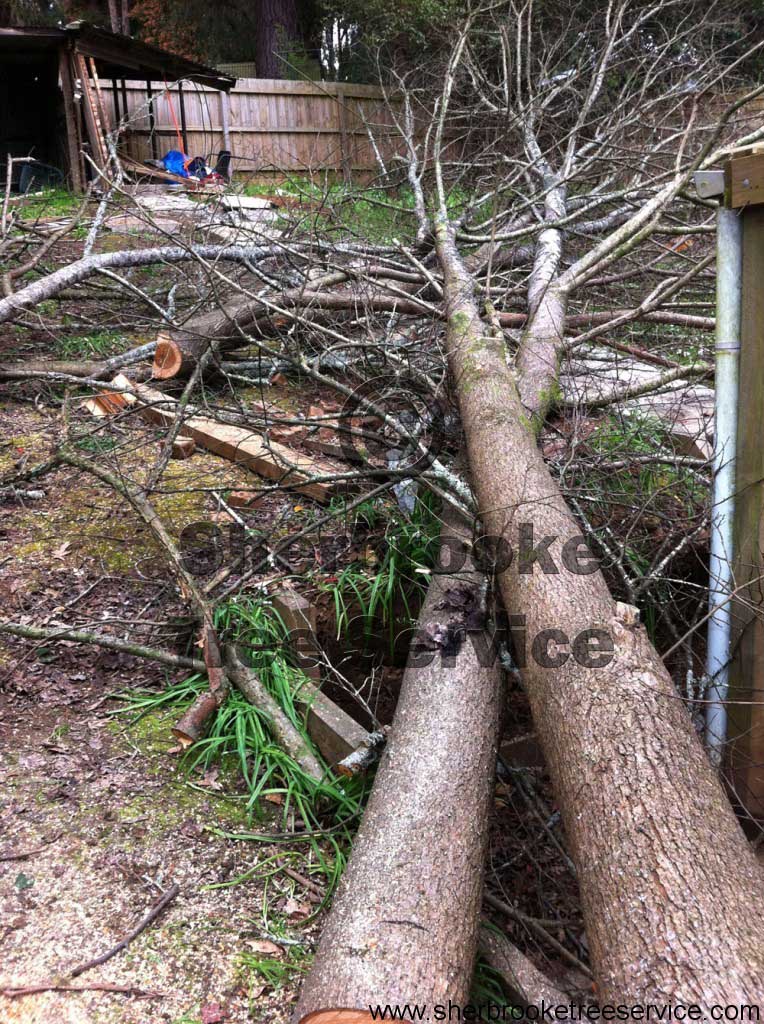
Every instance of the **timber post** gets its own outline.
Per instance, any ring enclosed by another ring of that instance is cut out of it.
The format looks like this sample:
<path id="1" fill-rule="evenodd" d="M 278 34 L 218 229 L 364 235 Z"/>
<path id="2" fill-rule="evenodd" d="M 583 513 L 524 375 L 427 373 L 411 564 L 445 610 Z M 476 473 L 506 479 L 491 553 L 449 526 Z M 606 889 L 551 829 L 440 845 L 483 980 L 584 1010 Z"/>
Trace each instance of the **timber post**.
<path id="1" fill-rule="evenodd" d="M 724 168 L 724 206 L 739 215 L 742 232 L 742 253 L 737 445 L 735 456 L 734 517 L 732 551 L 733 573 L 731 638 L 727 708 L 728 767 L 735 797 L 747 815 L 764 821 L 764 288 L 764 148 L 754 147 L 751 151 L 732 157 Z"/>

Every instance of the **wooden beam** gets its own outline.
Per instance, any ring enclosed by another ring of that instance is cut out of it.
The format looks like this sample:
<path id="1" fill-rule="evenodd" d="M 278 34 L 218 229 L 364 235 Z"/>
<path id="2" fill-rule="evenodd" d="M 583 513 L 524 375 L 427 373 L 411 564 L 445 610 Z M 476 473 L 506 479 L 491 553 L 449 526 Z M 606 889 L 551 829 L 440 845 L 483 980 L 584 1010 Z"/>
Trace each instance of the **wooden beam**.
<path id="1" fill-rule="evenodd" d="M 178 82 L 178 93 L 181 124 L 181 135 L 183 146 L 183 151 L 187 158 L 190 156 L 188 144 L 188 138 L 186 114 L 185 101 L 183 90 L 183 81 Z"/>
<path id="2" fill-rule="evenodd" d="M 338 126 L 340 137 L 340 160 L 344 181 L 350 183 L 352 174 L 351 170 L 352 166 L 351 154 L 349 150 L 349 142 L 347 126 L 347 114 L 345 104 L 345 95 L 341 90 L 337 92 L 337 104 Z"/>
<path id="3" fill-rule="evenodd" d="M 298 667 L 316 683 L 320 683 L 321 678 L 320 667 L 320 648 L 317 638 L 317 619 L 316 610 L 312 603 L 290 587 L 284 586 L 270 595 L 274 608 L 289 633 L 298 658 Z"/>
<path id="4" fill-rule="evenodd" d="M 307 716 L 308 733 L 329 765 L 333 767 L 355 754 L 361 770 L 364 766 L 358 755 L 375 748 L 375 738 L 353 718 L 321 691 L 320 648 L 317 638 L 317 615 L 315 606 L 306 598 L 285 584 L 271 594 L 273 606 L 289 633 L 298 659 L 298 665 L 311 681 L 305 684 L 295 696 L 295 703 Z"/>
<path id="5" fill-rule="evenodd" d="M 733 607 L 733 629 L 728 712 L 728 734 L 733 779 L 738 798 L 751 816 L 764 820 L 764 443 L 764 290 L 761 284 L 764 273 L 764 206 L 757 205 L 743 211 L 743 290 L 740 366 L 735 525 L 734 537 L 736 598 Z"/>
<path id="6" fill-rule="evenodd" d="M 74 85 L 71 70 L 69 52 L 66 47 L 59 47 L 59 71 L 64 104 L 66 138 L 70 185 L 75 192 L 84 192 L 85 184 L 85 177 L 81 150 L 77 111 L 74 102 Z"/>
<path id="7" fill-rule="evenodd" d="M 725 194 L 726 204 L 733 208 L 740 208 L 752 205 L 764 203 L 764 152 L 733 158 L 725 165 Z"/>
<path id="8" fill-rule="evenodd" d="M 149 121 L 150 140 L 152 159 L 157 160 L 157 141 L 155 133 L 156 124 L 153 94 L 152 89 L 151 80 L 147 78 L 146 83 L 147 106 Z"/>
<path id="9" fill-rule="evenodd" d="M 76 53 L 74 57 L 77 76 L 80 80 L 82 91 L 82 103 L 91 150 L 91 155 L 97 165 L 102 169 L 107 165 L 108 156 L 100 122 L 96 101 L 91 89 L 88 68 L 84 57 Z"/>
<path id="10" fill-rule="evenodd" d="M 312 458 L 276 442 L 266 442 L 260 432 L 242 427 L 225 424 L 199 414 L 193 409 L 189 409 L 180 430 L 181 435 L 193 438 L 198 445 L 231 461 L 245 466 L 261 476 L 281 483 L 320 501 L 328 501 L 336 489 L 332 482 L 306 482 L 306 476 L 328 476 L 339 472 L 338 465 Z M 124 396 L 130 404 L 138 403 L 143 416 L 155 423 L 170 425 L 175 421 L 178 404 L 157 390 L 131 381 L 123 375 L 119 375 L 111 382 L 124 389 Z"/>
<path id="11" fill-rule="evenodd" d="M 220 100 L 221 120 L 223 137 L 224 149 L 231 152 L 230 122 L 230 99 L 228 93 L 224 92 L 219 92 Z M 229 162 L 229 180 L 232 175 L 232 168 Z"/>

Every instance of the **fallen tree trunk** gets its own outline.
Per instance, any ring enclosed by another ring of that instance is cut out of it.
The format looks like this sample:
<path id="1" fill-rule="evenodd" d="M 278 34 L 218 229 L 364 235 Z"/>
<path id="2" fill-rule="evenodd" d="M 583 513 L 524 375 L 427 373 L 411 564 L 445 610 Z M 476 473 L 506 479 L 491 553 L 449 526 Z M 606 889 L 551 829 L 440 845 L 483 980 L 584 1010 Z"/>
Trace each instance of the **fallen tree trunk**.
<path id="1" fill-rule="evenodd" d="M 278 310 L 299 311 L 303 314 L 330 312 L 364 316 L 370 312 L 439 318 L 441 314 L 428 301 L 377 291 L 328 290 L 334 282 L 328 278 L 312 282 L 310 289 L 297 288 L 272 295 L 265 300 L 239 298 L 211 312 L 190 319 L 181 328 L 161 332 L 158 337 L 152 375 L 159 380 L 189 377 L 213 340 L 218 343 L 220 352 L 224 353 L 250 344 L 252 336 L 263 336 L 285 322 Z M 640 319 L 704 330 L 714 330 L 714 319 L 664 311 L 643 313 Z M 565 324 L 571 328 L 601 325 L 628 315 L 629 309 L 569 315 Z M 523 328 L 529 319 L 525 312 L 497 312 L 497 319 L 502 327 Z M 334 276 L 346 281 L 346 276 L 339 272 Z"/>
<path id="2" fill-rule="evenodd" d="M 96 361 L 84 360 L 80 361 L 28 360 L 22 363 L 16 363 L 0 366 L 0 380 L 5 379 L 12 380 L 17 379 L 22 380 L 33 374 L 63 374 L 76 377 L 105 380 L 114 375 L 117 371 L 153 356 L 156 348 L 156 342 L 151 342 L 104 360 Z"/>
<path id="3" fill-rule="evenodd" d="M 436 239 L 448 312 L 446 348 L 458 396 L 471 471 L 484 530 L 520 554 L 497 575 L 504 604 L 510 614 L 522 617 L 522 633 L 513 634 L 533 715 L 555 788 L 579 880 L 588 940 L 601 998 L 617 1002 L 695 1002 L 707 1010 L 714 1005 L 760 1001 L 764 974 L 764 888 L 761 871 L 666 670 L 642 627 L 622 623 L 600 570 L 576 554 L 584 544 L 580 531 L 541 455 L 506 359 L 504 341 L 489 334 L 480 319 L 471 278 L 463 264 L 446 219 L 439 221 Z M 523 658 L 526 637 L 532 653 Z"/>
<path id="4" fill-rule="evenodd" d="M 531 1005 L 540 1006 L 542 1002 L 548 1006 L 567 1005 L 571 1002 L 570 996 L 560 990 L 516 947 L 503 935 L 484 925 L 480 931 L 479 952 L 488 965 L 500 974 L 513 1001 L 524 1007 Z"/>
<path id="5" fill-rule="evenodd" d="M 303 1024 L 358 1024 L 372 1020 L 368 1006 L 420 1002 L 462 1004 L 468 997 L 477 945 L 483 874 L 499 719 L 500 673 L 497 665 L 483 666 L 469 638 L 454 654 L 413 651 L 406 669 L 392 731 L 342 883 L 322 935 L 311 973 L 303 984 L 295 1019 Z M 451 587 L 478 592 L 480 577 L 466 565 L 456 583 L 446 575 L 434 575 L 419 619 L 428 631 L 439 625 L 453 629 L 453 614 L 440 607 Z"/>

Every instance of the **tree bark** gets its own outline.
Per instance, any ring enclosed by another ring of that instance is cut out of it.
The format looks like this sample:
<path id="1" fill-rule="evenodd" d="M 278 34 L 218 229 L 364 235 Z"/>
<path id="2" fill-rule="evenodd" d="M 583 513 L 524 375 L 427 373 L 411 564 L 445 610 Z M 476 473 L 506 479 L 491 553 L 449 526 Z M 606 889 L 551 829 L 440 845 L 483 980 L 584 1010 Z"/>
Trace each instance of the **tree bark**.
<path id="1" fill-rule="evenodd" d="M 289 43 L 294 44 L 299 38 L 297 12 L 295 0 L 257 0 L 257 30 L 255 42 L 255 61 L 258 78 L 284 78 L 287 66 L 279 57 L 279 51 L 289 50 Z"/>
<path id="2" fill-rule="evenodd" d="M 762 874 L 668 674 L 642 627 L 622 624 L 600 570 L 585 575 L 565 567 L 563 547 L 582 533 L 544 462 L 506 360 L 502 341 L 488 334 L 480 320 L 471 279 L 462 262 L 450 226 L 442 219 L 437 226 L 436 248 L 443 271 L 448 317 L 446 348 L 458 395 L 472 477 L 485 532 L 522 554 L 497 576 L 506 611 L 524 617 L 525 636 L 535 643 L 522 676 L 563 815 L 571 851 L 578 872 L 589 945 L 602 999 L 620 1002 L 696 1002 L 707 1010 L 712 1004 L 759 1003 L 764 987 L 764 902 Z M 594 654 L 574 641 L 595 628 L 613 645 L 612 655 Z M 536 562 L 529 550 L 543 538 Z"/>
<path id="3" fill-rule="evenodd" d="M 503 935 L 484 925 L 480 930 L 479 949 L 481 955 L 488 965 L 501 975 L 512 999 L 522 1006 L 530 1004 L 539 1006 L 542 1002 L 552 1006 L 571 1003 L 570 996 L 559 989 L 516 947 Z"/>
<path id="4" fill-rule="evenodd" d="M 535 426 L 539 428 L 556 397 L 559 364 L 563 343 L 568 295 L 558 287 L 557 280 L 563 253 L 563 232 L 558 228 L 548 227 L 539 233 L 528 289 L 528 317 L 518 353 L 517 366 L 520 383 L 520 397 Z M 559 185 L 550 185 L 545 198 L 545 219 L 550 222 L 563 218 L 566 213 L 564 188 Z"/>
<path id="5" fill-rule="evenodd" d="M 325 926 L 311 973 L 303 984 L 295 1019 L 303 1024 L 372 1021 L 368 1006 L 419 1002 L 460 1004 L 467 1000 L 477 946 L 483 875 L 499 720 L 500 676 L 498 665 L 482 665 L 477 650 L 468 637 L 453 656 L 430 652 L 411 651 L 391 734 L 343 881 Z M 458 584 L 446 575 L 434 575 L 419 620 L 428 627 L 452 625 L 453 614 L 440 607 L 453 585 L 478 592 L 481 579 L 468 563 L 458 575 Z M 443 533 L 454 537 L 456 530 L 448 524 Z"/>

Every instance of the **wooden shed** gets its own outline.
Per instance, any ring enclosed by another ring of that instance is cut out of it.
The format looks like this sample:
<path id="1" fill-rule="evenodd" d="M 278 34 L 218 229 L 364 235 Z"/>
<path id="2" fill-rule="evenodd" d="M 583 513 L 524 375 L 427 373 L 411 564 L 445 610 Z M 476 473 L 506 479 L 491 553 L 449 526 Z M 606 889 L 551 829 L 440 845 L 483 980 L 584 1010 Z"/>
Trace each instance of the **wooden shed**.
<path id="1" fill-rule="evenodd" d="M 153 97 L 157 88 L 164 89 L 167 83 L 185 80 L 227 92 L 235 83 L 235 79 L 212 68 L 125 36 L 80 21 L 59 28 L 0 28 L 0 63 L 4 72 L 0 76 L 0 174 L 4 175 L 8 157 L 33 159 L 63 172 L 74 190 L 83 190 L 92 171 L 83 155 L 87 151 L 98 166 L 104 166 L 107 156 L 103 127 L 105 121 L 118 122 L 122 114 L 121 103 L 126 103 L 125 80 L 145 82 L 149 117 L 153 117 Z M 182 90 L 179 97 L 180 133 L 186 132 Z M 111 83 L 108 97 L 100 88 L 99 82 Z M 108 101 L 112 108 L 107 114 L 105 105 Z"/>

